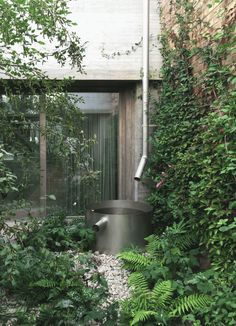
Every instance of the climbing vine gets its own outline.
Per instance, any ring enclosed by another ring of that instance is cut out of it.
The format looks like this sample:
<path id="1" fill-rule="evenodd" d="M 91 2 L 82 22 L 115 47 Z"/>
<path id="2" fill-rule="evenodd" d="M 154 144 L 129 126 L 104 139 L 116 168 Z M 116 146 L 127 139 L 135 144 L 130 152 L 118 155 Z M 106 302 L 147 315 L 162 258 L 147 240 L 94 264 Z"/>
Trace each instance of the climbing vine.
<path id="1" fill-rule="evenodd" d="M 162 18 L 162 33 L 161 38 L 163 63 L 162 72 L 163 78 L 161 95 L 154 108 L 153 122 L 157 127 L 151 139 L 152 152 L 147 173 L 154 183 L 149 198 L 150 203 L 154 206 L 154 222 L 157 228 L 157 233 L 164 233 L 176 223 L 187 223 L 190 235 L 192 232 L 196 238 L 195 247 L 199 250 L 198 259 L 200 269 L 204 268 L 204 288 L 199 283 L 199 273 L 191 283 L 185 273 L 178 274 L 186 284 L 195 284 L 199 290 L 208 289 L 213 301 L 209 311 L 199 318 L 199 325 L 234 325 L 236 321 L 235 306 L 235 282 L 236 196 L 235 192 L 236 176 L 236 89 L 236 74 L 234 62 L 234 50 L 236 42 L 235 27 L 235 7 L 222 6 L 223 1 L 215 1 L 203 6 L 203 13 L 208 8 L 215 11 L 215 26 L 205 19 L 199 18 L 199 4 L 191 0 L 177 0 L 168 2 L 169 12 L 164 8 Z M 185 285 L 185 291 L 189 288 Z"/>
<path id="2" fill-rule="evenodd" d="M 164 228 L 172 223 L 184 220 L 190 222 L 191 227 L 198 236 L 201 247 L 208 252 L 212 266 L 219 271 L 231 271 L 235 266 L 234 255 L 235 251 L 236 223 L 236 197 L 235 193 L 236 171 L 236 112 L 235 108 L 236 98 L 235 86 L 236 82 L 235 69 L 232 58 L 236 40 L 235 31 L 235 11 L 226 9 L 220 12 L 221 27 L 213 31 L 209 23 L 196 18 L 195 4 L 190 0 L 171 1 L 170 8 L 175 23 L 170 28 L 165 22 L 165 16 L 161 17 L 163 22 L 161 39 L 162 45 L 163 66 L 162 71 L 163 76 L 162 91 L 159 101 L 155 105 L 155 110 L 153 118 L 157 128 L 151 140 L 152 144 L 152 155 L 148 173 L 156 185 L 152 190 L 149 200 L 155 207 L 154 219 L 158 226 Z"/>

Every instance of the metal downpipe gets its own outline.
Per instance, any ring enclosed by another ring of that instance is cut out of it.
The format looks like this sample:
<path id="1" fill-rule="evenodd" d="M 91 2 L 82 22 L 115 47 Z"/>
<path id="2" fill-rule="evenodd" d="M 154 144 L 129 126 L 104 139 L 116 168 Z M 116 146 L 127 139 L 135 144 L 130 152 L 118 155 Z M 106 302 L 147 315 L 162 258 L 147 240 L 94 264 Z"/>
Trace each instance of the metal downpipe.
<path id="1" fill-rule="evenodd" d="M 148 110 L 149 76 L 149 0 L 143 0 L 143 70 L 142 87 L 143 109 L 143 151 L 142 156 L 140 161 L 134 178 L 136 181 L 140 181 L 141 177 L 147 161 L 148 149 Z M 135 200 L 137 200 L 138 194 L 138 188 L 136 184 L 135 189 Z"/>

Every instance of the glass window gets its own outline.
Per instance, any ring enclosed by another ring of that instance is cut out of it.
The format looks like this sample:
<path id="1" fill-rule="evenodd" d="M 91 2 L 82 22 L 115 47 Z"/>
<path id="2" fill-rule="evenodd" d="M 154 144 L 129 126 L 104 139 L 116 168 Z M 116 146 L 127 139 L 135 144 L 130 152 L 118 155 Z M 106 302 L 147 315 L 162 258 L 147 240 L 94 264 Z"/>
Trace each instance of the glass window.
<path id="1" fill-rule="evenodd" d="M 94 180 L 84 180 L 81 183 L 81 171 L 75 168 L 73 154 L 70 155 L 70 159 L 64 167 L 64 178 L 67 182 L 63 192 L 59 193 L 58 189 L 62 189 L 60 185 L 61 180 L 60 173 L 56 176 L 55 162 L 50 162 L 50 157 L 48 160 L 48 191 L 55 194 L 55 196 L 63 201 L 62 197 L 65 196 L 64 200 L 68 213 L 73 213 L 83 210 L 90 202 L 113 199 L 117 199 L 117 139 L 118 107 L 119 95 L 116 93 L 78 93 L 77 95 L 83 97 L 83 103 L 79 103 L 78 106 L 84 114 L 84 118 L 83 129 L 85 138 L 90 138 L 94 139 L 93 144 L 87 148 L 89 166 L 88 167 L 94 175 Z M 54 171 L 54 176 L 50 177 L 51 171 Z"/>
<path id="2" fill-rule="evenodd" d="M 75 153 L 74 145 L 78 140 L 68 136 L 67 141 L 71 144 L 71 149 L 67 155 L 60 159 L 55 154 L 55 144 L 52 136 L 46 137 L 44 145 L 40 144 L 40 123 L 39 96 L 21 95 L 12 96 L 10 100 L 6 97 L 2 97 L 1 106 L 5 111 L 4 119 L 1 123 L 9 124 L 11 128 L 4 133 L 0 136 L 6 150 L 14 154 L 6 158 L 6 163 L 17 176 L 20 187 L 18 193 L 9 193 L 7 200 L 23 198 L 32 206 L 34 211 L 40 211 L 42 203 L 42 197 L 46 199 L 47 213 L 57 207 L 66 210 L 68 214 L 80 214 L 90 202 L 117 198 L 117 118 L 119 97 L 117 93 L 77 93 L 73 95 L 83 98 L 77 105 L 84 115 L 82 126 L 78 125 L 84 136 L 79 140 L 81 146 L 75 148 L 82 153 Z M 42 172 L 43 149 L 42 145 L 46 148 L 45 162 L 46 170 Z M 79 154 L 83 158 L 80 165 L 76 160 Z M 87 146 L 86 139 L 91 139 L 90 145 Z M 53 126 L 60 133 L 60 126 Z M 46 183 L 43 191 L 42 183 Z M 46 125 L 50 126 L 49 120 Z"/>

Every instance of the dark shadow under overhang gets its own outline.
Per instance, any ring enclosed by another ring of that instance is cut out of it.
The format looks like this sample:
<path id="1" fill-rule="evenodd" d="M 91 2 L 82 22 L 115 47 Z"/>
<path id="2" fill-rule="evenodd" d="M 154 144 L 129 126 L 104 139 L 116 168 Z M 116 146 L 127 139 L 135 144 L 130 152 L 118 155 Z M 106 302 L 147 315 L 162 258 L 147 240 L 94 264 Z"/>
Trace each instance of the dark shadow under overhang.
<path id="1" fill-rule="evenodd" d="M 16 80 L 10 79 L 6 80 L 0 79 L 0 93 L 5 94 L 7 89 L 13 93 L 18 94 L 28 94 L 37 93 L 41 94 L 47 92 L 50 88 L 51 92 L 54 88 L 56 91 L 79 92 L 119 92 L 126 89 L 131 89 L 140 81 L 134 80 L 78 80 L 71 80 L 67 81 L 55 80 L 42 80 L 44 81 L 36 80 Z"/>

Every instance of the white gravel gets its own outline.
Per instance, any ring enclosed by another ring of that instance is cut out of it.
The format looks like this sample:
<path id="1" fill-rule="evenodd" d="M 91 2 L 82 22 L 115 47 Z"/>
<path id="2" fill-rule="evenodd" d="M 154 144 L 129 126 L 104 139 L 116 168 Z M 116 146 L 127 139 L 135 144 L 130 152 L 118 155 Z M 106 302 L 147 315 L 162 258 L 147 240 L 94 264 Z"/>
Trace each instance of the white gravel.
<path id="1" fill-rule="evenodd" d="M 129 272 L 122 268 L 122 264 L 121 260 L 112 255 L 102 254 L 97 251 L 93 253 L 92 252 L 90 257 L 91 261 L 95 267 L 86 272 L 84 276 L 88 286 L 96 288 L 97 284 L 94 281 L 92 277 L 94 273 L 98 273 L 103 276 L 107 282 L 108 286 L 109 296 L 107 302 L 108 304 L 122 300 L 126 299 L 131 295 L 129 290 L 128 283 Z M 80 254 L 74 255 L 75 269 L 76 271 L 80 268 L 84 268 L 86 266 L 81 263 L 79 258 Z"/>
<path id="2" fill-rule="evenodd" d="M 129 273 L 122 268 L 122 263 L 119 259 L 114 256 L 105 254 L 100 254 L 99 252 L 95 252 L 91 254 L 91 259 L 94 266 L 95 264 L 95 268 L 91 268 L 84 276 L 85 279 L 88 286 L 95 288 L 98 284 L 93 280 L 92 275 L 97 272 L 104 277 L 107 282 L 109 294 L 105 302 L 101 303 L 101 308 L 107 308 L 111 304 L 125 299 L 130 296 L 130 292 L 128 286 L 128 279 Z M 75 268 L 77 269 L 83 267 L 79 261 L 79 260 L 75 259 Z M 103 324 L 90 321 L 87 326 L 100 326 Z M 119 316 L 119 310 L 118 313 Z"/>
<path id="3" fill-rule="evenodd" d="M 127 283 L 129 274 L 126 270 L 122 269 L 122 265 L 121 261 L 117 258 L 111 255 L 103 254 L 99 254 L 99 252 L 95 252 L 92 256 L 97 265 L 98 272 L 103 275 L 106 280 L 108 284 L 109 294 L 110 294 L 108 300 L 109 303 L 122 300 L 128 298 L 130 294 L 129 288 Z"/>

